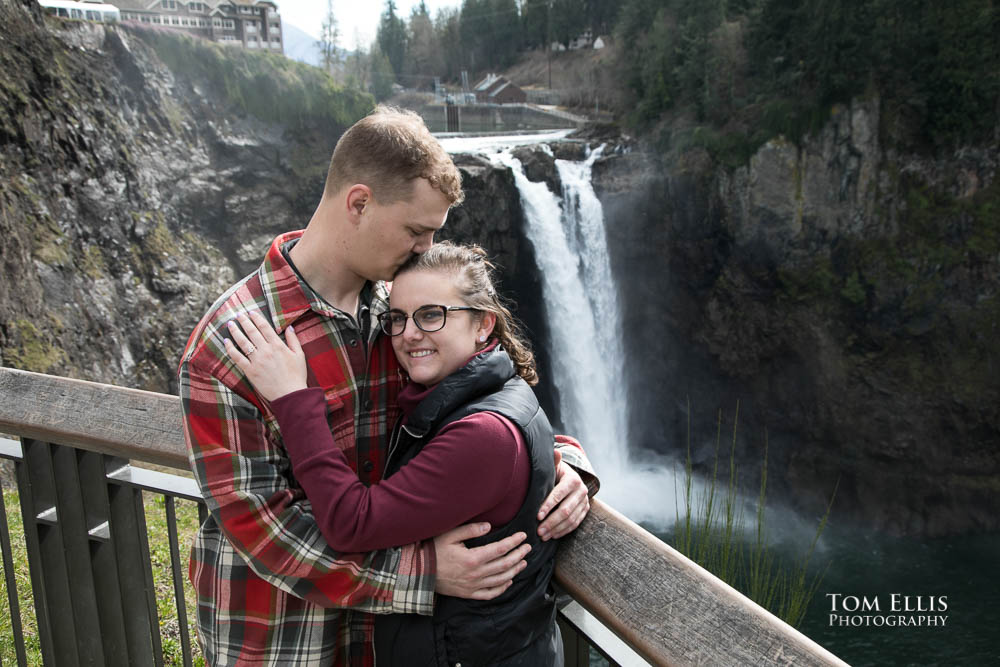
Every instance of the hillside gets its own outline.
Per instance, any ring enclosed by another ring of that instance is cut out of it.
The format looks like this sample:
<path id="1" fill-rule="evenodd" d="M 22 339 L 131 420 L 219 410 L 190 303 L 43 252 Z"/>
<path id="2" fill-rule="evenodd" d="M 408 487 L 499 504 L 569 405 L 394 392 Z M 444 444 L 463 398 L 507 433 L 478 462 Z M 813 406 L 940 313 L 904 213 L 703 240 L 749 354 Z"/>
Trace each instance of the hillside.
<path id="1" fill-rule="evenodd" d="M 601 50 L 588 49 L 548 52 L 541 50 L 526 51 L 521 54 L 517 63 L 503 72 L 509 80 L 524 88 L 552 89 L 559 92 L 563 106 L 579 107 L 592 111 L 597 104 L 603 110 L 617 112 L 621 110 L 625 92 L 615 74 L 617 51 L 612 41 L 608 39 L 609 44 Z"/>

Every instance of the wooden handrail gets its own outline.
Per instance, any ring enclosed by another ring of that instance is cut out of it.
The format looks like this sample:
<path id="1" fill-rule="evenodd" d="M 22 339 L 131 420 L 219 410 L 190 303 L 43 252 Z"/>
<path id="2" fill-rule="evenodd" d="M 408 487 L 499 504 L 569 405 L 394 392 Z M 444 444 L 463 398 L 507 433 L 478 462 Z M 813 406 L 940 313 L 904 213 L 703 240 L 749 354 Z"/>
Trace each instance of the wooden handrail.
<path id="1" fill-rule="evenodd" d="M 174 396 L 0 367 L 0 431 L 16 435 L 185 470 L 189 468 L 182 428 L 180 399 Z"/>
<path id="2" fill-rule="evenodd" d="M 846 665 L 842 661 L 596 498 L 589 516 L 573 535 L 562 541 L 556 568 L 557 581 L 582 605 L 650 662 L 659 665 L 715 664 L 750 665 Z M 178 397 L 4 368 L 0 368 L 0 432 L 183 469 L 188 467 L 181 426 L 180 405 Z"/>

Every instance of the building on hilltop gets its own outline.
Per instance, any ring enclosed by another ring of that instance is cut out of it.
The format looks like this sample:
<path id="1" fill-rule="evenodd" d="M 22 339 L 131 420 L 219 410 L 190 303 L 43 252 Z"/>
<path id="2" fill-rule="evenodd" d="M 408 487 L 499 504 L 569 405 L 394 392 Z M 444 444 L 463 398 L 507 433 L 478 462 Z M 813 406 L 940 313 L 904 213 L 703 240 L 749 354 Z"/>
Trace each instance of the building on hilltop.
<path id="1" fill-rule="evenodd" d="M 478 103 L 494 103 L 498 104 L 515 103 L 524 103 L 528 100 L 526 93 L 519 87 L 502 76 L 490 73 L 472 88 Z"/>
<path id="2" fill-rule="evenodd" d="M 241 46 L 248 49 L 260 49 L 284 54 L 281 22 L 276 1 L 266 0 L 111 0 L 120 10 L 122 20 L 149 25 L 166 27 L 228 45 Z"/>

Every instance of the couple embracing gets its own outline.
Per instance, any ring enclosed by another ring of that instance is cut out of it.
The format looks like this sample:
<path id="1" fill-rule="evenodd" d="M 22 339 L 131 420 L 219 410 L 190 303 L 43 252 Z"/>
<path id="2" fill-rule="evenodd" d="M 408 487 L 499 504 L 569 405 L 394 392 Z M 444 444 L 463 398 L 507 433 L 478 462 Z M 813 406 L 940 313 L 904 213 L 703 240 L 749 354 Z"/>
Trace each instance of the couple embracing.
<path id="1" fill-rule="evenodd" d="M 461 175 L 416 114 L 382 107 L 344 132 L 334 151 L 323 196 L 306 229 L 275 238 L 260 268 L 224 293 L 193 331 L 180 366 L 180 388 L 190 463 L 210 510 L 192 547 L 190 574 L 198 599 L 198 637 L 209 665 L 562 665 L 562 654 L 551 587 L 556 539 L 577 528 L 589 508 L 587 483 L 597 488 L 585 456 L 574 439 L 554 435 L 529 386 L 537 381 L 532 354 L 494 288 L 492 266 L 480 248 L 432 242 L 451 208 L 462 201 Z"/>

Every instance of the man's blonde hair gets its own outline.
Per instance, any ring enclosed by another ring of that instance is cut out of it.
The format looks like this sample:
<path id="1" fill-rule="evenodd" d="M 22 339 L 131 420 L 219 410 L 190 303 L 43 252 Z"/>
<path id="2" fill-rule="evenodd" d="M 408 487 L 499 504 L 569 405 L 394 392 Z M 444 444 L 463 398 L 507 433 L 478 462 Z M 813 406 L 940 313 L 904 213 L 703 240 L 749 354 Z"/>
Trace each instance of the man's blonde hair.
<path id="1" fill-rule="evenodd" d="M 464 200 L 460 175 L 449 155 L 431 134 L 420 116 L 413 112 L 379 104 L 371 114 L 358 121 L 345 132 L 336 144 L 329 168 L 324 193 L 331 195 L 350 185 L 360 183 L 368 186 L 379 203 L 390 204 L 410 198 L 416 178 L 425 178 L 445 195 L 453 207 Z"/>

